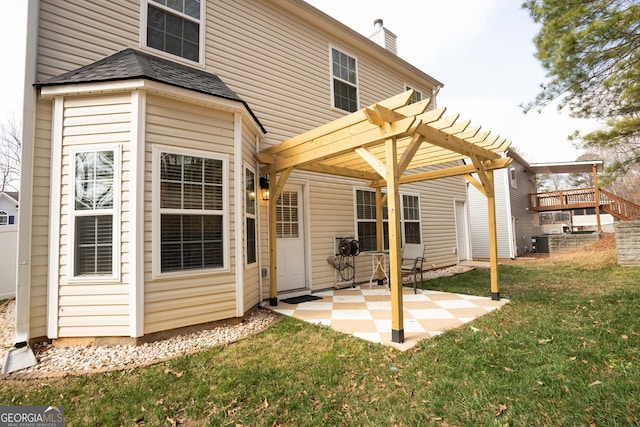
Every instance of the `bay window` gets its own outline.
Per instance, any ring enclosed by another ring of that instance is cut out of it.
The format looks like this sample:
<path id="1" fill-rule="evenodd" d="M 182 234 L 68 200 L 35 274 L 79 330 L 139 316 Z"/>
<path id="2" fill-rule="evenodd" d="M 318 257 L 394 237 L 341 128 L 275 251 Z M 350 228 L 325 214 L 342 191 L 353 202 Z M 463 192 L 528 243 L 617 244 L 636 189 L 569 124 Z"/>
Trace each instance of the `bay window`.
<path id="1" fill-rule="evenodd" d="M 115 150 L 77 152 L 74 154 L 72 218 L 73 222 L 73 273 L 74 277 L 89 276 L 112 276 L 114 272 L 116 229 L 114 225 L 114 216 L 118 197 L 117 158 Z"/>
<path id="2" fill-rule="evenodd" d="M 160 223 L 160 273 L 191 270 L 223 268 L 225 264 L 225 206 L 226 164 L 222 158 L 168 151 L 159 153 L 160 185 L 159 205 Z"/>

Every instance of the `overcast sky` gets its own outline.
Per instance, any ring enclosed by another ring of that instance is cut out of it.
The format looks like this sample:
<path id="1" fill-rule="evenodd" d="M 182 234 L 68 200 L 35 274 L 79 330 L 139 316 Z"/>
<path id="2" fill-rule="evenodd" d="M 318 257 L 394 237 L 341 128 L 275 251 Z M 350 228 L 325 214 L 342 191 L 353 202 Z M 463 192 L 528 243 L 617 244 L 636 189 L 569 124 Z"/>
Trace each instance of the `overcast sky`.
<path id="1" fill-rule="evenodd" d="M 577 130 L 587 131 L 594 128 L 594 123 L 569 118 L 567 114 L 559 114 L 556 107 L 546 108 L 542 113 L 532 112 L 525 115 L 520 106 L 534 99 L 546 75 L 535 56 L 535 47 L 532 40 L 539 30 L 526 11 L 520 7 L 521 0 L 393 0 L 305 0 L 311 4 L 367 37 L 374 31 L 374 19 L 382 18 L 386 28 L 398 36 L 398 55 L 445 84 L 438 96 L 438 106 L 447 106 L 447 112 L 460 114 L 461 119 L 467 119 L 512 141 L 530 163 L 569 161 L 575 160 L 582 152 L 574 148 L 567 136 Z"/>
<path id="2" fill-rule="evenodd" d="M 438 96 L 438 105 L 447 107 L 449 113 L 459 113 L 462 119 L 471 119 L 472 123 L 493 131 L 511 140 L 529 162 L 550 162 L 575 160 L 580 153 L 567 139 L 567 135 L 578 129 L 585 131 L 593 128 L 593 123 L 570 119 L 553 108 L 548 108 L 540 114 L 534 111 L 524 115 L 519 105 L 531 101 L 544 81 L 545 74 L 534 56 L 535 50 L 532 40 L 538 30 L 518 0 L 306 0 L 311 4 L 367 37 L 373 32 L 375 19 L 382 18 L 387 28 L 398 36 L 398 52 L 401 57 L 445 84 Z M 0 0 L 0 52 L 5 60 L 0 72 L 0 119 L 5 120 L 12 115 L 20 117 L 22 108 L 22 97 L 27 0 Z"/>

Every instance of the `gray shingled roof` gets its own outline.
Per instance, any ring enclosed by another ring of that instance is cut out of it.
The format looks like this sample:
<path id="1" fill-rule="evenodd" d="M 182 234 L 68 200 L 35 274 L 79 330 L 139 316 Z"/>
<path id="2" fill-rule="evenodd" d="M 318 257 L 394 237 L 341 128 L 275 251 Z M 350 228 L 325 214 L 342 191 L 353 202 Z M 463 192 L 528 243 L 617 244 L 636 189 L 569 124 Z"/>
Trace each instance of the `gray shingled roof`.
<path id="1" fill-rule="evenodd" d="M 8 191 L 4 191 L 4 194 L 5 194 L 12 198 L 16 201 L 19 201 L 19 192 Z M 0 192 L 0 194 L 3 193 L 3 192 Z"/>
<path id="2" fill-rule="evenodd" d="M 41 82 L 37 82 L 35 86 L 53 86 L 86 83 L 116 81 L 142 78 L 234 101 L 241 102 L 266 134 L 265 130 L 246 102 L 232 90 L 215 74 L 210 73 L 148 54 L 131 48 L 128 48 L 88 65 Z"/>

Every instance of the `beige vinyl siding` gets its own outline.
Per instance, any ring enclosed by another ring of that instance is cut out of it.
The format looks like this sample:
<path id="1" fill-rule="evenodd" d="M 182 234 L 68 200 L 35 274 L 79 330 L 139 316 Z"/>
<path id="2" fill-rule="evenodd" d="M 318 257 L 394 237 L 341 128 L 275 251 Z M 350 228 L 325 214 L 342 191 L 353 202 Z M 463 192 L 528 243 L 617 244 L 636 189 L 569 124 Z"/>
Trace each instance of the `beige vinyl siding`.
<path id="1" fill-rule="evenodd" d="M 168 277 L 154 277 L 152 268 L 153 257 L 149 252 L 158 249 L 154 246 L 151 223 L 155 215 L 145 215 L 145 264 L 144 334 L 235 317 L 236 311 L 235 243 L 231 237 L 234 233 L 234 184 L 232 179 L 235 165 L 230 159 L 227 179 L 229 183 L 229 202 L 226 220 L 229 225 L 225 246 L 230 255 L 229 271 L 206 272 L 202 273 L 194 272 Z M 147 98 L 146 117 L 146 149 L 147 167 L 152 167 L 153 145 L 158 144 L 167 147 L 201 150 L 217 154 L 227 154 L 232 160 L 233 148 L 234 117 L 232 112 L 203 108 L 193 104 L 185 103 L 149 94 Z M 146 204 L 150 209 L 153 201 L 149 198 L 153 187 L 152 174 L 146 173 Z"/>
<path id="2" fill-rule="evenodd" d="M 69 1 L 41 0 L 39 37 L 38 42 L 39 47 L 37 77 L 39 81 L 55 76 L 98 60 L 126 47 L 139 47 L 139 17 L 140 5 L 138 1 L 116 0 L 93 2 L 82 0 Z"/>
<path id="3" fill-rule="evenodd" d="M 128 255 L 130 208 L 129 182 L 131 176 L 129 146 L 131 135 L 131 94 L 118 95 L 75 97 L 66 98 L 64 102 L 63 123 L 60 237 L 58 331 L 58 337 L 106 336 L 129 336 L 129 298 Z M 87 278 L 77 281 L 67 275 L 72 274 L 73 243 L 69 233 L 74 224 L 70 215 L 74 198 L 74 188 L 71 178 L 75 166 L 73 152 L 98 149 L 120 147 L 120 163 L 117 168 L 121 174 L 115 178 L 120 180 L 120 205 L 114 209 L 114 226 L 120 229 L 118 253 L 120 275 L 116 281 L 104 282 Z"/>
<path id="4" fill-rule="evenodd" d="M 266 140 L 272 143 L 302 132 L 341 115 L 328 110 L 331 105 L 329 71 L 329 49 L 327 41 L 305 23 L 288 16 L 269 3 L 256 1 L 238 2 L 226 0 L 207 4 L 207 35 L 206 44 L 207 64 L 233 89 L 245 98 L 268 131 Z M 260 42 L 256 44 L 256 29 L 261 29 Z M 296 112 L 294 121 L 291 116 L 291 110 Z"/>
<path id="5" fill-rule="evenodd" d="M 314 291 L 334 286 L 335 282 L 334 273 L 335 269 L 327 263 L 327 257 L 334 255 L 334 237 L 339 236 L 355 236 L 354 205 L 354 198 L 353 191 L 354 185 L 362 185 L 359 181 L 336 177 L 309 173 L 308 176 L 310 188 L 311 252 L 312 285 Z M 356 264 L 356 274 L 362 271 Z"/>
<path id="6" fill-rule="evenodd" d="M 254 129 L 244 122 L 242 128 L 242 161 L 237 162 L 238 165 L 243 165 L 243 171 L 242 175 L 244 180 L 244 164 L 249 165 L 255 173 L 256 185 L 256 226 L 259 227 L 258 220 L 260 204 L 266 203 L 261 200 L 259 188 L 259 183 L 260 171 L 256 167 L 255 155 L 256 149 L 256 135 Z M 244 259 L 239 265 L 244 269 L 243 276 L 243 313 L 260 303 L 260 299 L 259 287 L 260 287 L 259 248 L 260 244 L 259 235 L 255 235 L 258 240 L 258 252 L 256 262 L 244 268 L 245 263 Z M 243 231 L 243 239 L 241 244 L 246 246 L 246 231 Z M 243 247 L 243 256 L 246 256 L 246 248 Z M 246 223 L 243 215 L 243 225 Z"/>
<path id="7" fill-rule="evenodd" d="M 243 312 L 246 312 L 260 303 L 259 286 L 260 274 L 258 266 L 258 262 L 253 266 L 245 270 L 244 275 L 243 298 Z"/>
<path id="8" fill-rule="evenodd" d="M 207 67 L 213 70 L 227 84 L 245 99 L 268 131 L 265 140 L 265 144 L 273 144 L 337 118 L 344 116 L 345 112 L 331 108 L 332 104 L 330 58 L 330 45 L 358 58 L 358 84 L 361 108 L 404 91 L 404 80 L 408 79 L 422 86 L 432 88 L 431 84 L 423 77 L 416 74 L 399 75 L 380 65 L 379 54 L 385 50 L 371 42 L 374 51 L 363 51 L 360 46 L 353 43 L 353 34 L 331 28 L 321 29 L 268 2 L 252 1 L 239 2 L 226 0 L 207 3 L 207 26 L 206 55 Z M 260 29 L 260 43 L 256 43 L 256 30 Z"/>
<path id="9" fill-rule="evenodd" d="M 37 111 L 35 129 L 33 178 L 32 225 L 30 266 L 31 283 L 30 296 L 31 301 L 30 308 L 30 337 L 35 338 L 46 336 L 47 296 L 47 273 L 49 262 L 48 256 L 49 220 L 50 171 L 51 159 L 50 154 L 51 136 L 52 102 L 39 100 L 36 107 Z"/>

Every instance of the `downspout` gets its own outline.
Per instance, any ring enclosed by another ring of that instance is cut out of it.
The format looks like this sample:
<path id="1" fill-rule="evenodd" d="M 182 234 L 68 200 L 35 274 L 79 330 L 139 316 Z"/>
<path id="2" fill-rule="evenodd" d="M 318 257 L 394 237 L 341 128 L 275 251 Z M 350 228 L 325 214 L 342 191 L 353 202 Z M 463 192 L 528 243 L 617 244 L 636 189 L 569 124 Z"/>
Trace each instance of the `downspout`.
<path id="1" fill-rule="evenodd" d="M 35 108 L 37 92 L 34 86 L 36 79 L 36 67 L 38 28 L 39 0 L 30 0 L 28 4 L 27 19 L 27 33 L 25 59 L 25 72 L 23 104 L 21 167 L 20 192 L 20 208 L 18 214 L 17 269 L 16 280 L 16 327 L 14 348 L 10 349 L 5 358 L 2 368 L 2 373 L 9 373 L 35 365 L 37 361 L 29 345 L 30 329 L 30 295 L 31 277 L 30 273 L 32 214 L 32 194 L 35 135 Z"/>
<path id="2" fill-rule="evenodd" d="M 440 85 L 436 86 L 432 89 L 432 95 L 431 104 L 433 107 L 433 109 L 437 109 L 437 96 L 439 92 L 442 88 L 444 86 L 438 86 Z"/>
<path id="3" fill-rule="evenodd" d="M 509 257 L 514 260 L 517 256 L 517 245 L 514 249 L 514 242 L 517 242 L 513 220 L 513 214 L 511 202 L 511 184 L 510 167 L 500 170 L 504 178 L 504 199 L 506 207 L 506 217 L 508 234 L 507 234 L 509 253 Z M 507 157 L 505 152 L 505 157 Z"/>

